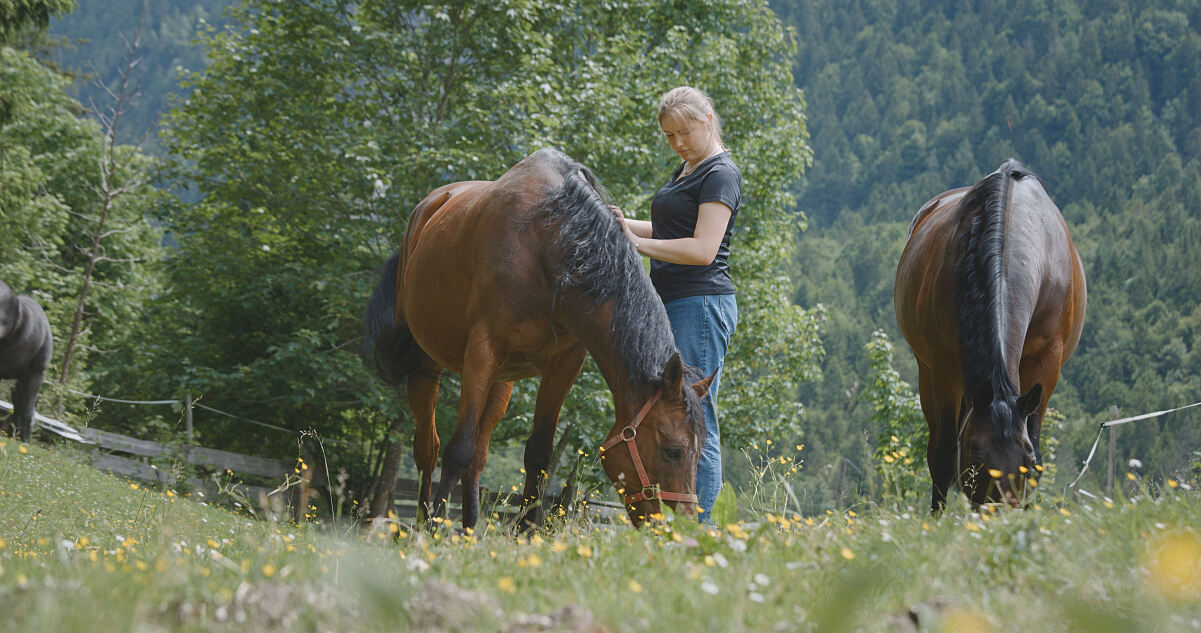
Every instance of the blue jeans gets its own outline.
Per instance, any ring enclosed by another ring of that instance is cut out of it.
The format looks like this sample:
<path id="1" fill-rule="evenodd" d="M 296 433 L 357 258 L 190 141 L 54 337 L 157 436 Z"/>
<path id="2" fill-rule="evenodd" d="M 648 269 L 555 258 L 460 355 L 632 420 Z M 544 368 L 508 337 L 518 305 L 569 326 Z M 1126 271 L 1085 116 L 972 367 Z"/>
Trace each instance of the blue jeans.
<path id="1" fill-rule="evenodd" d="M 735 294 L 693 296 L 676 299 L 664 303 L 671 324 L 676 344 L 684 362 L 697 368 L 706 376 L 716 373 L 702 404 L 706 422 L 705 436 L 698 462 L 696 490 L 702 512 L 698 518 L 703 522 L 710 522 L 712 508 L 722 485 L 721 440 L 716 408 L 722 368 L 730 339 L 737 326 L 738 312 Z"/>

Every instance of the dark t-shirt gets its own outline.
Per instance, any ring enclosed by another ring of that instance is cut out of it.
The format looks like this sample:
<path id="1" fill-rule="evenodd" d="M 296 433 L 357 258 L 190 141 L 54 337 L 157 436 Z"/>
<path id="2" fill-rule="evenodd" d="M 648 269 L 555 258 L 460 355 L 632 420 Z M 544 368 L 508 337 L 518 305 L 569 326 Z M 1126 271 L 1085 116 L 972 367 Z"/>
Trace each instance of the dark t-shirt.
<path id="1" fill-rule="evenodd" d="M 741 175 L 728 152 L 723 152 L 704 161 L 693 173 L 677 179 L 685 164 L 674 171 L 669 182 L 659 189 L 651 203 L 652 236 L 656 239 L 676 239 L 694 236 L 700 203 L 721 202 L 730 208 L 731 214 L 715 259 L 707 265 L 681 265 L 651 259 L 651 280 L 664 302 L 688 296 L 730 294 L 735 292 L 730 276 L 727 262 L 732 232 L 741 201 Z"/>

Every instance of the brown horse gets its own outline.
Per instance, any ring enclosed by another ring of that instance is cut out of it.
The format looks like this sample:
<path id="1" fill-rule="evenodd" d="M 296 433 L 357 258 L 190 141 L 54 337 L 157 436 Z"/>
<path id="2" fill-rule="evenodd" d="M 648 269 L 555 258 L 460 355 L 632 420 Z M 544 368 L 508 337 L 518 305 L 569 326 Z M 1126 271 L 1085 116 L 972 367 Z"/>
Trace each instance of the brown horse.
<path id="1" fill-rule="evenodd" d="M 636 252 L 623 234 L 591 172 L 555 150 L 541 150 L 522 160 L 496 181 L 457 182 L 435 189 L 413 210 L 401 248 L 385 265 L 384 277 L 373 293 L 366 316 L 366 358 L 392 386 L 405 386 L 416 424 L 414 455 L 421 477 L 419 501 L 427 516 L 441 516 L 454 484 L 463 481 L 463 526 L 473 527 L 478 519 L 479 483 L 493 429 L 507 409 L 514 380 L 540 375 L 532 431 L 525 448 L 525 504 L 537 499 L 549 464 L 559 412 L 588 352 L 592 354 L 614 397 L 616 421 L 602 456 L 606 473 L 626 496 L 628 513 L 635 524 L 658 510 L 660 499 L 686 514 L 694 512 L 696 463 L 704 421 L 698 400 L 707 392 L 709 379 L 696 380 L 681 362 L 665 311 Z M 441 480 L 430 508 L 432 477 L 440 448 L 434 417 L 440 374 L 447 369 L 463 374 L 457 425 L 443 455 Z M 536 503 L 524 516 L 525 525 L 541 523 L 543 513 Z M 625 438 L 626 447 L 611 447 Z"/>
<path id="2" fill-rule="evenodd" d="M 894 304 L 898 324 L 918 363 L 921 406 L 930 431 L 927 459 L 932 481 L 931 511 L 939 511 L 954 480 L 975 505 L 1002 499 L 1015 506 L 1041 462 L 1039 439 L 1043 416 L 1061 368 L 1076 348 L 1084 321 L 1086 298 L 1084 270 L 1061 214 L 1044 189 L 1040 178 L 1012 159 L 972 187 L 947 191 L 924 204 L 911 224 L 909 240 L 901 256 L 894 289 Z"/>

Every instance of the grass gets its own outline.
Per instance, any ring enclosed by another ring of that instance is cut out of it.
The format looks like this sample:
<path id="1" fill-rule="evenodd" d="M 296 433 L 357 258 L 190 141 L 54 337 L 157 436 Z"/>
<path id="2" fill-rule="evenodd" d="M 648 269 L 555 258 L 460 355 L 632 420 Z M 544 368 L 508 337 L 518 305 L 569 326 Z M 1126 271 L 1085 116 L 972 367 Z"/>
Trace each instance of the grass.
<path id="1" fill-rule="evenodd" d="M 1201 631 L 1201 540 L 1196 529 L 1201 497 L 1181 486 L 1153 496 L 1143 489 L 1113 502 L 1057 503 L 1047 500 L 1027 510 L 974 513 L 960 506 L 935 521 L 919 510 L 877 506 L 812 517 L 764 513 L 714 531 L 680 520 L 641 530 L 568 525 L 526 538 L 514 538 L 490 526 L 466 536 L 447 531 L 371 535 L 351 526 L 273 524 L 95 472 L 69 451 L 0 441 L 0 630 L 29 631 L 616 631 L 1063 631 Z"/>

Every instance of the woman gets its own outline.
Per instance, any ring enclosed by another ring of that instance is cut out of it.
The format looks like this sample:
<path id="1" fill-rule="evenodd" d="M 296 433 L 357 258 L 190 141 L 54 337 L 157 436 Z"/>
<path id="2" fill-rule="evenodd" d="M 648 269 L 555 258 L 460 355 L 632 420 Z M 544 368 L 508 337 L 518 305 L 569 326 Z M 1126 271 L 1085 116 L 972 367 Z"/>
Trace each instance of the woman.
<path id="1" fill-rule="evenodd" d="M 651 280 L 662 298 L 683 360 L 714 378 L 702 403 L 708 427 L 698 463 L 697 490 L 702 521 L 708 518 L 722 484 L 721 443 L 716 407 L 722 367 L 729 342 L 737 324 L 737 305 L 727 263 L 733 227 L 741 199 L 741 174 L 721 141 L 721 123 L 708 96 L 696 88 L 681 86 L 664 94 L 657 118 L 669 146 L 683 161 L 652 199 L 650 222 L 625 218 L 618 207 L 613 212 L 621 219 L 626 234 L 640 254 L 651 257 Z"/>

